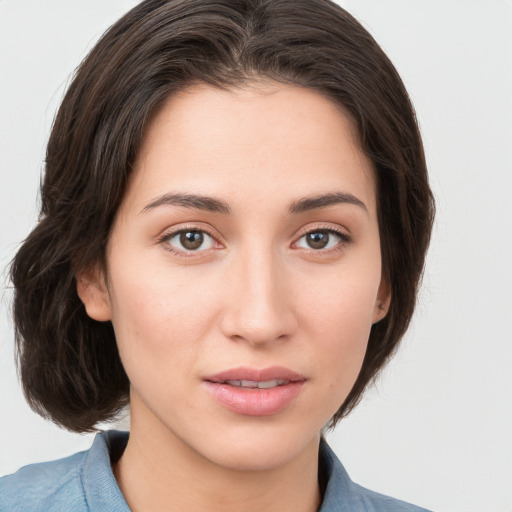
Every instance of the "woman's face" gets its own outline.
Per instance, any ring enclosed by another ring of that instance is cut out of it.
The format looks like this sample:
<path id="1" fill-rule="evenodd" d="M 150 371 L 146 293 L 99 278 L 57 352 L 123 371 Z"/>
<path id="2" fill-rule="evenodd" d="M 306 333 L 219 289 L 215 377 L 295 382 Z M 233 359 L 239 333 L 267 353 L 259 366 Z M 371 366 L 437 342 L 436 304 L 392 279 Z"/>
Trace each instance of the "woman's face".
<path id="1" fill-rule="evenodd" d="M 318 442 L 319 430 L 340 407 L 353 385 L 361 367 L 372 323 L 380 319 L 381 263 L 375 187 L 370 161 L 358 149 L 351 120 L 331 101 L 310 90 L 266 82 L 243 90 L 224 91 L 207 86 L 195 86 L 171 98 L 150 124 L 126 195 L 117 216 L 108 247 L 106 283 L 78 285 L 90 316 L 100 320 L 112 319 L 122 361 L 131 383 L 132 431 L 146 431 L 214 463 L 233 468 L 265 469 L 284 465 Z"/>

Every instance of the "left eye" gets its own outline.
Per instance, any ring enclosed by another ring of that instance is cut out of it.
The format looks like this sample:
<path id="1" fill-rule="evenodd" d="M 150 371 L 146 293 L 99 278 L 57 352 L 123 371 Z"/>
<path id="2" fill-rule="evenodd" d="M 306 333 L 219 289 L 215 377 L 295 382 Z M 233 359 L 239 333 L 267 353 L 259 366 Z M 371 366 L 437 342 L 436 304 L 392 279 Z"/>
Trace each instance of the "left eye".
<path id="1" fill-rule="evenodd" d="M 190 252 L 209 249 L 214 247 L 214 240 L 210 235 L 203 231 L 197 230 L 183 230 L 166 237 L 165 241 L 175 250 L 183 252 Z"/>
<path id="2" fill-rule="evenodd" d="M 308 249 L 319 250 L 324 250 L 333 248 L 337 246 L 343 238 L 341 234 L 330 230 L 315 230 L 304 235 L 296 242 L 296 246 Z"/>

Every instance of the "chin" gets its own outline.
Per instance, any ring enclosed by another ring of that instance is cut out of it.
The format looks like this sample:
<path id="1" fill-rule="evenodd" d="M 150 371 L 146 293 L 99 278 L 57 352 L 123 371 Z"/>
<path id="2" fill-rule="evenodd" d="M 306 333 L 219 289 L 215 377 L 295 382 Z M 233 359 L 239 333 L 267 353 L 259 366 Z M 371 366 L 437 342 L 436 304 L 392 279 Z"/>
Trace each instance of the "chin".
<path id="1" fill-rule="evenodd" d="M 277 469 L 286 465 L 307 452 L 317 450 L 320 437 L 319 430 L 312 433 L 298 432 L 288 429 L 274 429 L 262 426 L 249 429 L 241 429 L 237 432 L 225 436 L 221 439 L 214 439 L 202 450 L 205 457 L 215 464 L 234 471 L 267 471 Z"/>

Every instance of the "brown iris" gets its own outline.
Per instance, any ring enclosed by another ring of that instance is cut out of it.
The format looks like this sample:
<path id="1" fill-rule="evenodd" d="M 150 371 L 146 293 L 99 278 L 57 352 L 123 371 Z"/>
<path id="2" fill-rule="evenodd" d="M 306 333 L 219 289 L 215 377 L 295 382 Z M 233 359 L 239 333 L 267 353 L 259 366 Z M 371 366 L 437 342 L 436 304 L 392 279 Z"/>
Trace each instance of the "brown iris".
<path id="1" fill-rule="evenodd" d="M 306 241 L 309 247 L 316 249 L 323 249 L 327 245 L 329 241 L 330 233 L 326 231 L 315 231 L 306 235 Z"/>
<path id="2" fill-rule="evenodd" d="M 188 250 L 195 250 L 201 247 L 204 241 L 204 234 L 199 231 L 188 231 L 180 233 L 180 242 L 183 247 Z"/>

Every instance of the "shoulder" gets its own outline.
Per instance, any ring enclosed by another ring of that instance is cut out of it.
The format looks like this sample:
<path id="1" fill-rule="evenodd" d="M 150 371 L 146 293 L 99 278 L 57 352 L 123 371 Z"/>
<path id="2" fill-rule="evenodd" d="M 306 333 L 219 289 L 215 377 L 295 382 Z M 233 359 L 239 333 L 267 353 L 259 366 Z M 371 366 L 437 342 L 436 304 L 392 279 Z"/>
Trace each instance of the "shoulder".
<path id="1" fill-rule="evenodd" d="M 54 461 L 29 465 L 22 468 L 15 473 L 0 479 L 0 512 L 49 511 L 67 511 L 72 510 L 78 512 L 87 511 L 83 487 L 80 476 L 86 452 L 81 452 L 66 458 Z"/>
<path id="2" fill-rule="evenodd" d="M 372 491 L 352 482 L 340 461 L 326 442 L 322 439 L 320 450 L 320 459 L 326 477 L 324 498 L 320 512 L 340 512 L 344 511 L 351 512 L 430 512 L 425 509 L 385 495 Z"/>
<path id="3" fill-rule="evenodd" d="M 29 465 L 10 475 L 0 479 L 0 512 L 74 512 L 104 511 L 130 512 L 111 470 L 111 460 L 116 460 L 125 448 L 129 434 L 124 432 L 110 431 L 98 434 L 89 450 L 55 461 Z"/>

